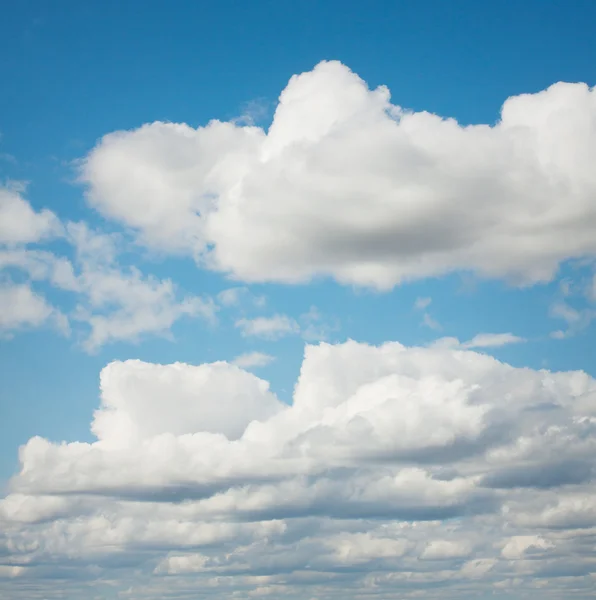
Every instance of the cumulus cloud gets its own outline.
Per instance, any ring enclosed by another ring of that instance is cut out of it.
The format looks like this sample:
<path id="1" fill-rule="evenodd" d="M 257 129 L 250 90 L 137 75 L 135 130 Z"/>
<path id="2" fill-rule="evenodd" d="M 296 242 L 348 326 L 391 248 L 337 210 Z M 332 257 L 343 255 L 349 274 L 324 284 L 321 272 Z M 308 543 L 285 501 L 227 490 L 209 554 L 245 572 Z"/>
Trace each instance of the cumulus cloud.
<path id="1" fill-rule="evenodd" d="M 341 282 L 385 289 L 402 282 L 461 270 L 526 284 L 550 280 L 563 260 L 596 254 L 596 209 L 593 201 L 596 183 L 591 157 L 596 153 L 596 93 L 585 84 L 557 83 L 542 92 L 506 98 L 497 124 L 462 126 L 457 121 L 424 112 L 411 112 L 391 103 L 387 87 L 372 88 L 340 62 L 322 62 L 309 72 L 293 76 L 279 98 L 273 121 L 267 131 L 257 127 L 217 121 L 196 129 L 184 124 L 154 122 L 132 131 L 120 131 L 105 136 L 83 161 L 80 178 L 87 185 L 89 202 L 106 216 L 137 230 L 141 240 L 150 247 L 194 256 L 200 263 L 247 281 L 297 282 L 328 275 Z"/>
<path id="2" fill-rule="evenodd" d="M 351 342 L 307 347 L 291 405 L 280 403 L 265 381 L 229 363 L 159 365 L 133 361 L 111 363 L 101 373 L 101 404 L 90 427 L 97 441 L 56 444 L 36 436 L 20 449 L 21 470 L 10 483 L 11 493 L 0 504 L 0 545 L 7 565 L 28 567 L 19 577 L 34 580 L 49 564 L 56 575 L 69 568 L 94 568 L 86 577 L 113 577 L 115 564 L 132 597 L 158 597 L 167 590 L 172 597 L 208 592 L 215 584 L 218 594 L 298 594 L 306 582 L 323 598 L 338 588 L 365 595 L 373 587 L 378 595 L 421 592 L 455 598 L 488 586 L 514 587 L 527 594 L 537 581 L 547 587 L 563 573 L 575 577 L 574 588 L 589 595 L 596 567 L 591 555 L 595 519 L 596 381 L 580 371 L 557 373 L 514 368 L 481 353 L 445 347 L 409 348 L 393 342 L 377 347 Z M 141 569 L 148 573 L 141 584 L 136 577 Z M 192 583 L 182 575 L 193 573 Z"/>

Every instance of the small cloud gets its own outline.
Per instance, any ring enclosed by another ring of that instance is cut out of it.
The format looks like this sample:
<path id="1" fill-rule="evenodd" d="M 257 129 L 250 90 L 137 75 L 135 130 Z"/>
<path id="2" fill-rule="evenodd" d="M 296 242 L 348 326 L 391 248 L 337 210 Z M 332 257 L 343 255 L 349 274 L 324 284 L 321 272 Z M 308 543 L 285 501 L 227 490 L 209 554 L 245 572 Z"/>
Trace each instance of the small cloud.
<path id="1" fill-rule="evenodd" d="M 297 322 L 286 315 L 278 314 L 271 317 L 260 317 L 253 319 L 239 319 L 234 325 L 241 330 L 241 334 L 245 337 L 258 337 L 271 340 L 276 340 L 287 335 L 296 334 L 300 332 L 300 328 Z"/>
<path id="2" fill-rule="evenodd" d="M 427 327 L 433 330 L 439 330 L 442 328 L 440 324 L 427 313 L 425 313 L 423 317 L 422 324 Z"/>
<path id="3" fill-rule="evenodd" d="M 552 332 L 548 335 L 553 339 L 556 339 L 561 340 L 559 339 L 564 339 L 569 336 L 568 332 L 566 332 L 562 330 L 557 330 Z"/>
<path id="4" fill-rule="evenodd" d="M 506 345 L 525 342 L 525 338 L 508 333 L 499 333 L 495 334 L 491 333 L 482 333 L 475 336 L 467 342 L 463 344 L 463 348 L 476 348 L 499 347 Z"/>
<path id="5" fill-rule="evenodd" d="M 242 296 L 246 294 L 249 290 L 245 287 L 233 287 L 222 291 L 217 295 L 217 299 L 220 304 L 226 307 L 235 306 L 239 304 Z"/>
<path id="6" fill-rule="evenodd" d="M 253 299 L 253 303 L 255 307 L 259 308 L 263 308 L 266 306 L 267 300 L 266 296 L 262 295 L 258 296 L 254 296 Z"/>
<path id="7" fill-rule="evenodd" d="M 65 315 L 48 303 L 45 298 L 34 291 L 29 284 L 15 284 L 11 282 L 3 282 L 0 286 L 0 338 L 10 338 L 16 330 L 27 328 L 38 327 L 47 323 L 51 324 L 61 333 L 66 336 L 70 333 L 69 323 Z"/>
<path id="8" fill-rule="evenodd" d="M 263 308 L 266 304 L 266 297 L 262 295 L 258 296 L 253 296 L 248 288 L 244 286 L 239 286 L 226 289 L 220 292 L 217 296 L 217 301 L 223 306 L 227 308 L 239 306 L 242 302 L 243 299 L 248 299 L 257 308 Z"/>
<path id="9" fill-rule="evenodd" d="M 271 103 L 265 98 L 257 98 L 243 104 L 242 115 L 234 120 L 235 124 L 239 126 L 253 126 L 270 118 L 272 111 Z"/>
<path id="10" fill-rule="evenodd" d="M 563 339 L 571 337 L 583 331 L 589 327 L 591 323 L 596 317 L 596 310 L 590 308 L 586 308 L 579 310 L 574 308 L 562 300 L 553 304 L 550 308 L 549 314 L 552 318 L 556 318 L 565 321 L 567 325 L 566 329 L 562 329 L 551 332 L 550 337 L 554 339 Z"/>
<path id="11" fill-rule="evenodd" d="M 440 348 L 453 349 L 461 347 L 461 343 L 457 337 L 443 337 L 433 341 L 430 346 L 434 348 Z"/>
<path id="12" fill-rule="evenodd" d="M 525 338 L 509 333 L 481 333 L 476 335 L 471 339 L 465 342 L 460 342 L 458 338 L 454 337 L 444 337 L 439 339 L 432 343 L 432 347 L 439 348 L 446 348 L 463 350 L 481 348 L 494 348 L 516 343 L 521 343 L 527 341 Z"/>
<path id="13" fill-rule="evenodd" d="M 327 341 L 332 333 L 339 330 L 340 326 L 336 320 L 333 324 L 331 324 L 325 321 L 324 317 L 316 307 L 312 306 L 309 311 L 301 316 L 300 319 L 302 326 L 301 330 L 302 336 L 305 341 L 312 342 Z"/>
<path id="14" fill-rule="evenodd" d="M 432 300 L 430 297 L 418 297 L 415 302 L 414 307 L 417 310 L 423 310 L 427 308 L 431 304 Z"/>
<path id="15" fill-rule="evenodd" d="M 231 363 L 241 368 L 247 369 L 266 366 L 275 361 L 275 357 L 268 354 L 254 351 L 256 352 L 251 352 L 240 355 L 233 360 Z"/>
<path id="16" fill-rule="evenodd" d="M 14 165 L 18 163 L 17 162 L 16 158 L 12 155 L 8 153 L 0 153 L 0 161 L 7 162 Z"/>

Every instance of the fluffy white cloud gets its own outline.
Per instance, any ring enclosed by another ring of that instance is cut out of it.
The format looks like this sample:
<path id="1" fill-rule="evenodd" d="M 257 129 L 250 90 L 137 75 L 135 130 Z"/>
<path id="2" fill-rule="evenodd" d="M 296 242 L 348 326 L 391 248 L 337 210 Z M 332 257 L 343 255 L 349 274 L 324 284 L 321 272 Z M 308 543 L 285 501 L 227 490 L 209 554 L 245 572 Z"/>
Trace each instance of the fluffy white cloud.
<path id="1" fill-rule="evenodd" d="M 98 441 L 55 444 L 36 437 L 20 449 L 21 472 L 11 481 L 11 494 L 0 502 L 0 551 L 5 565 L 25 568 L 17 577 L 31 582 L 51 569 L 54 575 L 89 568 L 83 578 L 113 578 L 115 564 L 130 597 L 158 598 L 167 591 L 173 597 L 203 593 L 292 596 L 311 584 L 314 597 L 323 598 L 349 588 L 356 597 L 374 591 L 380 597 L 422 593 L 427 597 L 458 598 L 493 585 L 530 594 L 537 581 L 561 598 L 560 576 L 571 577 L 578 598 L 590 597 L 596 571 L 592 545 L 595 519 L 596 381 L 582 372 L 555 373 L 514 368 L 483 354 L 444 347 L 408 348 L 393 342 L 376 347 L 351 342 L 307 347 L 291 406 L 280 403 L 264 381 L 229 363 L 156 365 L 135 361 L 110 363 L 101 374 L 102 401 L 91 426 Z"/>
<path id="2" fill-rule="evenodd" d="M 113 133 L 104 137 L 84 161 L 80 179 L 87 183 L 90 203 L 107 216 L 136 229 L 146 245 L 195 256 L 201 263 L 248 281 L 304 281 L 319 275 L 329 275 L 342 282 L 386 289 L 405 280 L 464 270 L 525 283 L 550 280 L 562 260 L 596 255 L 596 204 L 596 177 L 591 158 L 596 152 L 596 93 L 585 84 L 558 83 L 541 92 L 506 99 L 498 124 L 468 126 L 424 112 L 413 113 L 392 104 L 386 87 L 370 90 L 360 78 L 339 62 L 322 62 L 312 71 L 292 77 L 280 96 L 272 124 L 266 132 L 256 127 L 215 121 L 197 129 L 181 124 L 155 122 L 133 131 Z"/>
<path id="3" fill-rule="evenodd" d="M 224 362 L 193 367 L 185 364 L 157 365 L 131 360 L 124 362 L 113 362 L 101 372 L 102 407 L 95 413 L 92 430 L 103 444 L 118 447 L 130 447 L 165 432 L 177 436 L 199 432 L 222 434 L 230 439 L 238 439 L 252 420 L 257 419 L 266 420 L 281 410 L 282 406 L 273 394 L 269 392 L 267 383 L 240 369 Z"/>
<path id="4" fill-rule="evenodd" d="M 22 196 L 23 186 L 14 186 L 12 187 L 0 187 L 0 244 L 5 244 L 9 246 L 37 242 L 45 238 L 60 234 L 61 230 L 60 222 L 54 213 L 46 209 L 36 212 Z"/>

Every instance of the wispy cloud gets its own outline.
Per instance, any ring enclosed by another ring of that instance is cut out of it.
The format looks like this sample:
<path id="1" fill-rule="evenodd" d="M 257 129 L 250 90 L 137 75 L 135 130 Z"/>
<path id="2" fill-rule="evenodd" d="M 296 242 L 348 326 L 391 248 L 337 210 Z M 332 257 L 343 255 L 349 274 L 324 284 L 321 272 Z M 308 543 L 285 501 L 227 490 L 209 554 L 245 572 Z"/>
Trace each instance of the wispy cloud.
<path id="1" fill-rule="evenodd" d="M 437 347 L 457 349 L 468 349 L 491 348 L 501 347 L 506 345 L 522 343 L 528 341 L 524 338 L 510 333 L 481 333 L 476 335 L 468 341 L 462 342 L 456 337 L 447 337 L 441 338 L 432 343 L 432 346 Z"/>
<path id="2" fill-rule="evenodd" d="M 255 337 L 272 340 L 276 340 L 288 335 L 300 333 L 300 327 L 296 320 L 284 314 L 276 314 L 270 317 L 258 317 L 251 319 L 243 318 L 236 321 L 235 326 L 240 330 L 242 335 L 246 337 Z"/>
<path id="3" fill-rule="evenodd" d="M 275 357 L 265 353 L 255 351 L 255 352 L 244 353 L 236 357 L 232 362 L 234 365 L 247 369 L 267 366 L 268 365 L 275 361 Z"/>

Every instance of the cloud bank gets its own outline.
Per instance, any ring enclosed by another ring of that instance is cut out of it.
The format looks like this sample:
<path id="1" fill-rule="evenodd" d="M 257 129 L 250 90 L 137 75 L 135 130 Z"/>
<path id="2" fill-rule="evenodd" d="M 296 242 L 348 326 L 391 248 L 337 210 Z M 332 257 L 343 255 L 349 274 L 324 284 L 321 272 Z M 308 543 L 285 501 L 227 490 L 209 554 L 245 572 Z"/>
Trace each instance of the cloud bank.
<path id="1" fill-rule="evenodd" d="M 596 570 L 593 548 L 595 518 L 596 380 L 581 372 L 556 373 L 513 367 L 467 349 L 406 347 L 393 341 L 376 347 L 351 341 L 343 344 L 307 346 L 291 406 L 278 401 L 265 381 L 229 363 L 161 365 L 132 361 L 110 363 L 101 373 L 101 403 L 91 425 L 95 443 L 56 443 L 33 437 L 20 451 L 21 471 L 11 480 L 11 493 L 0 503 L 2 562 L 18 599 L 50 572 L 65 579 L 76 569 L 79 581 L 120 581 L 124 598 L 186 597 L 190 594 L 228 593 L 247 598 L 262 595 L 304 597 L 305 584 L 316 598 L 369 596 L 459 598 L 489 590 L 518 597 L 533 592 L 559 599 L 563 590 L 574 589 L 574 597 L 587 598 L 592 593 Z"/>

